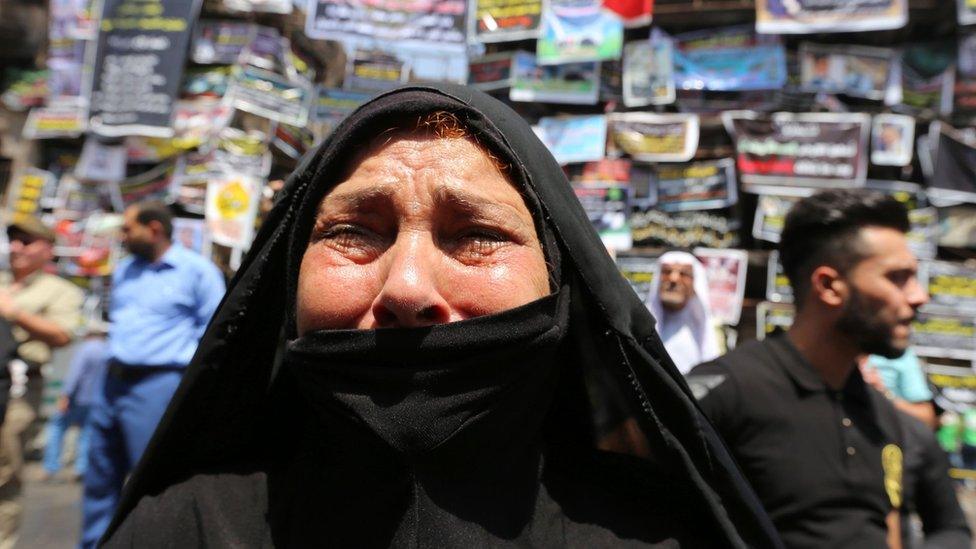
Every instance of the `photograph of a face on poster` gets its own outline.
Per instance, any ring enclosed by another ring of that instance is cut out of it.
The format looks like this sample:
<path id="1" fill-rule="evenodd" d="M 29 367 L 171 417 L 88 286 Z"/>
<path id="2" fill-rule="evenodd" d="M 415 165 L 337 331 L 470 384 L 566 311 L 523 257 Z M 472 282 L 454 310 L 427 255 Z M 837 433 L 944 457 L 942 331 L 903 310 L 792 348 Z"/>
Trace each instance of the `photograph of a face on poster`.
<path id="1" fill-rule="evenodd" d="M 891 166 L 904 166 L 910 164 L 913 156 L 913 146 L 915 134 L 915 121 L 913 117 L 901 115 L 881 114 L 873 117 L 871 162 L 876 165 Z"/>

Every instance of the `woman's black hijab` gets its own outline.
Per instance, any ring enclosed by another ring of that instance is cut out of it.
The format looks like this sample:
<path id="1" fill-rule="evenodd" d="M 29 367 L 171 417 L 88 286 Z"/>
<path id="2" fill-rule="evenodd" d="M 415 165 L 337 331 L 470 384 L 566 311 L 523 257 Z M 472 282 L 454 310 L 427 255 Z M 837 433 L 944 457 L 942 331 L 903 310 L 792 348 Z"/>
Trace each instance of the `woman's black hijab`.
<path id="1" fill-rule="evenodd" d="M 477 91 L 449 84 L 411 85 L 377 96 L 348 117 L 323 144 L 307 156 L 288 181 L 276 206 L 269 214 L 203 338 L 182 383 L 125 490 L 106 540 L 141 500 L 197 473 L 223 472 L 246 457 L 257 462 L 269 455 L 295 418 L 282 418 L 273 390 L 282 336 L 293 333 L 294 268 L 304 250 L 314 207 L 343 174 L 338 167 L 390 126 L 389 122 L 445 110 L 459 118 L 488 150 L 510 165 L 510 177 L 521 189 L 535 217 L 550 261 L 558 248 L 559 276 L 571 289 L 570 313 L 572 355 L 596 379 L 624 402 L 619 406 L 630 411 L 656 462 L 676 478 L 686 478 L 700 503 L 699 516 L 687 517 L 692 522 L 713 524 L 730 546 L 777 546 L 773 527 L 711 426 L 705 421 L 685 383 L 668 357 L 656 333 L 651 315 L 617 270 L 554 159 L 520 116 L 497 100 Z"/>

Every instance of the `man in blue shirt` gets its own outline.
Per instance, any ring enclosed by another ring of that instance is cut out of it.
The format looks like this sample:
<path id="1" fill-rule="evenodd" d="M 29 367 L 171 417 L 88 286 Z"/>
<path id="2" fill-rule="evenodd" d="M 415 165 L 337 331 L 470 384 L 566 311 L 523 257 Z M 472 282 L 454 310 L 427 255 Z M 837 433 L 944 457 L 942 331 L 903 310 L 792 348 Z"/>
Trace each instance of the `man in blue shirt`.
<path id="1" fill-rule="evenodd" d="M 159 203 L 141 203 L 126 209 L 123 230 L 123 242 L 131 255 L 120 262 L 114 273 L 110 307 L 109 355 L 108 372 L 103 390 L 92 409 L 90 420 L 92 427 L 88 468 L 85 477 L 82 548 L 94 547 L 110 522 L 125 478 L 141 457 L 183 374 L 211 317 L 225 292 L 224 277 L 212 262 L 172 241 L 172 217 L 166 205 Z"/>
<path id="2" fill-rule="evenodd" d="M 89 326 L 88 337 L 74 352 L 62 390 L 57 402 L 57 413 L 52 416 L 47 427 L 48 433 L 43 462 L 46 478 L 52 478 L 62 468 L 60 462 L 63 438 L 66 431 L 71 425 L 79 425 L 81 429 L 75 454 L 75 474 L 83 477 L 87 468 L 88 456 L 88 444 L 90 440 L 91 427 L 88 418 L 92 402 L 104 379 L 107 354 L 106 327 L 103 322 L 99 321 Z"/>

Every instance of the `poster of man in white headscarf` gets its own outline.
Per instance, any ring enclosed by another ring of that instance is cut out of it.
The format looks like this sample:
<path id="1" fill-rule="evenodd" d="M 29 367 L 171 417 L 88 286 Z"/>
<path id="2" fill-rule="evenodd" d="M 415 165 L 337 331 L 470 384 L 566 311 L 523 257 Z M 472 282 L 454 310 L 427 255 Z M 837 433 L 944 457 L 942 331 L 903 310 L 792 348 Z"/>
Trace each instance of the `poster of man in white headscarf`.
<path id="1" fill-rule="evenodd" d="M 723 352 L 719 341 L 717 321 L 711 310 L 710 292 L 706 267 L 693 255 L 687 252 L 673 251 L 664 254 L 659 258 L 656 271 L 645 303 L 657 322 L 656 327 L 668 353 L 681 373 L 685 374 L 698 364 L 717 358 Z"/>
<path id="2" fill-rule="evenodd" d="M 908 0 L 877 0 L 869 2 L 857 2 L 849 0 L 756 0 L 756 32 L 771 34 L 805 34 L 825 32 L 849 32 L 896 29 L 904 26 L 908 20 Z"/>

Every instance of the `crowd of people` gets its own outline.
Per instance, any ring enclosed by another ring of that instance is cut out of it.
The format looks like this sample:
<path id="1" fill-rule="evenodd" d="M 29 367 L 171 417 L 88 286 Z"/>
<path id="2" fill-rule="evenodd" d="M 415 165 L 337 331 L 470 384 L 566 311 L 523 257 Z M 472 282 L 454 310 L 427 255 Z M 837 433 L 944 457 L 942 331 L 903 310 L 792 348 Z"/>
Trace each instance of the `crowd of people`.
<path id="1" fill-rule="evenodd" d="M 797 202 L 787 216 L 779 251 L 798 308 L 788 331 L 725 350 L 710 311 L 705 271 L 694 256 L 678 249 L 661 255 L 647 303 L 640 300 L 617 270 L 559 168 L 527 124 L 496 99 L 461 86 L 411 86 L 379 96 L 358 110 L 293 173 L 229 286 L 212 262 L 175 242 L 168 205 L 144 201 L 125 210 L 122 240 L 129 255 L 115 269 L 106 321 L 80 328 L 81 294 L 73 285 L 45 271 L 53 255 L 54 232 L 35 218 L 9 225 L 10 269 L 0 281 L 0 351 L 6 354 L 0 466 L 0 547 L 13 547 L 21 517 L 22 436 L 37 412 L 42 370 L 54 349 L 81 335 L 49 428 L 44 473 L 57 474 L 64 431 L 73 424 L 82 426 L 74 468 L 83 483 L 81 547 L 143 547 L 356 545 L 471 546 L 518 544 L 549 546 L 642 546 L 661 542 L 710 547 L 970 547 L 971 533 L 948 474 L 949 460 L 935 438 L 936 408 L 909 342 L 915 311 L 929 299 L 907 240 L 908 212 L 895 198 L 861 189 L 825 190 Z"/>

